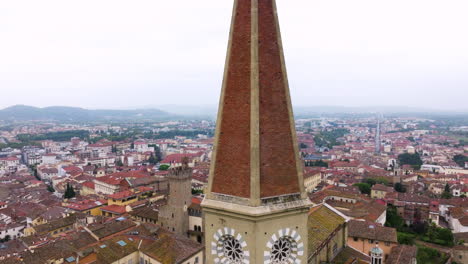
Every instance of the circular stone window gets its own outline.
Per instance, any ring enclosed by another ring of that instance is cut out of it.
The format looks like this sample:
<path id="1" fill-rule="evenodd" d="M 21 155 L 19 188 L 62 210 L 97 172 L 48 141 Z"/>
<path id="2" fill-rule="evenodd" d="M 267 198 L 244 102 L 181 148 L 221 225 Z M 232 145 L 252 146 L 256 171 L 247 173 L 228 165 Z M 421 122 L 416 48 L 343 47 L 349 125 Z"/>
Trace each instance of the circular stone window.
<path id="1" fill-rule="evenodd" d="M 293 229 L 289 228 L 280 229 L 277 233 L 273 234 L 271 238 L 266 245 L 268 249 L 264 253 L 265 259 L 265 263 L 282 264 L 292 264 L 302 262 L 297 258 L 304 255 L 304 245 L 301 241 L 301 237 L 297 231 Z"/>
<path id="2" fill-rule="evenodd" d="M 271 263 L 277 264 L 288 263 L 294 248 L 296 252 L 297 250 L 297 245 L 295 241 L 290 237 L 286 236 L 282 236 L 284 237 L 279 238 L 274 244 L 271 251 L 271 257 L 270 255 Z"/>
<path id="3" fill-rule="evenodd" d="M 224 235 L 219 241 L 219 243 L 222 248 L 223 253 L 226 258 L 229 262 L 227 263 L 238 264 L 242 263 L 242 262 L 244 258 L 244 253 L 242 249 L 242 247 L 239 241 L 232 236 L 230 235 Z"/>
<path id="4" fill-rule="evenodd" d="M 225 264 L 248 264 L 250 255 L 248 250 L 246 250 L 247 245 L 246 243 L 240 234 L 236 233 L 234 229 L 228 228 L 220 229 L 214 234 L 214 240 L 212 243 L 212 248 L 211 253 L 217 256 L 214 261 L 216 264 L 220 263 Z"/>

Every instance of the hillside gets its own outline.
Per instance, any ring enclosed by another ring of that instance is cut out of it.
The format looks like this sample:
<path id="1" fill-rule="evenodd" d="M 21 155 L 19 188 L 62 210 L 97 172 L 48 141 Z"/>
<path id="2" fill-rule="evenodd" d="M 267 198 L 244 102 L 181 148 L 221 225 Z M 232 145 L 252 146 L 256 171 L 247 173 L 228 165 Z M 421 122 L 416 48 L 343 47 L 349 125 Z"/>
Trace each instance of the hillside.
<path id="1" fill-rule="evenodd" d="M 17 105 L 0 110 L 0 120 L 11 121 L 60 121 L 75 122 L 98 121 L 106 120 L 113 121 L 138 120 L 164 120 L 175 117 L 177 116 L 158 109 L 128 110 L 90 110 L 81 108 L 56 106 L 50 107 L 40 108 L 29 106 Z"/>

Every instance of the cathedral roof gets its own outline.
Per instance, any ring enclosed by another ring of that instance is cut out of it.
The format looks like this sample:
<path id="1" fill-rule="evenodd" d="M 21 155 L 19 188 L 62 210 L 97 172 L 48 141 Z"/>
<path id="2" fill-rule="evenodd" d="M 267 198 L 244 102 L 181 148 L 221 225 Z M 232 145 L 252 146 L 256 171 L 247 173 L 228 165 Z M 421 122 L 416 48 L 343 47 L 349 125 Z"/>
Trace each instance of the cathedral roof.
<path id="1" fill-rule="evenodd" d="M 144 246 L 141 249 L 142 252 L 154 259 L 162 263 L 176 263 L 174 264 L 182 263 L 202 250 L 203 250 L 203 246 L 196 242 L 189 239 L 185 237 L 179 236 L 170 233 L 166 233 L 161 230 L 158 234 L 158 239 L 154 242 Z"/>
<path id="2" fill-rule="evenodd" d="M 318 206 L 311 208 L 309 212 L 308 223 L 308 238 L 309 256 L 316 254 L 325 245 L 324 242 L 328 240 L 340 226 L 344 224 L 346 220 L 344 218 L 333 211 L 323 204 Z"/>

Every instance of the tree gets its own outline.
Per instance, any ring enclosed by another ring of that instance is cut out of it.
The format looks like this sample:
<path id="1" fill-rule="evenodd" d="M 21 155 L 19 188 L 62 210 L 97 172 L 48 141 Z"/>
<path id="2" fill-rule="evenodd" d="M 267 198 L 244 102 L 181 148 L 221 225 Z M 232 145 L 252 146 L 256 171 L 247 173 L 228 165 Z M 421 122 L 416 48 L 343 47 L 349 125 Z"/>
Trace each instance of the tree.
<path id="1" fill-rule="evenodd" d="M 160 162 L 162 159 L 162 154 L 160 148 L 155 144 L 149 144 L 148 147 L 153 147 L 154 149 L 154 154 L 156 161 L 156 163 Z"/>
<path id="2" fill-rule="evenodd" d="M 398 242 L 399 244 L 414 245 L 415 239 L 415 235 L 406 233 L 398 232 L 397 231 L 397 236 Z"/>
<path id="3" fill-rule="evenodd" d="M 37 167 L 37 165 L 31 165 L 30 168 L 34 177 L 38 180 L 41 180 L 38 174 Z"/>
<path id="4" fill-rule="evenodd" d="M 366 183 L 372 186 L 376 184 L 378 182 L 376 180 L 372 178 L 369 178 L 365 180 L 365 184 Z"/>
<path id="5" fill-rule="evenodd" d="M 308 167 L 327 167 L 328 169 L 328 163 L 321 160 L 317 160 L 319 161 L 307 161 L 305 165 Z"/>
<path id="6" fill-rule="evenodd" d="M 117 166 L 121 167 L 125 165 L 123 163 L 120 159 L 116 161 L 116 166 Z"/>
<path id="7" fill-rule="evenodd" d="M 54 191 L 55 193 L 55 190 L 52 185 L 47 185 L 47 189 L 48 191 L 53 193 Z"/>
<path id="8" fill-rule="evenodd" d="M 165 171 L 169 169 L 171 167 L 169 165 L 163 164 L 164 165 L 160 165 L 159 168 L 160 171 Z"/>
<path id="9" fill-rule="evenodd" d="M 160 149 L 157 145 L 155 148 L 155 153 L 156 161 L 159 162 L 162 160 L 162 154 Z"/>
<path id="10" fill-rule="evenodd" d="M 434 249 L 426 247 L 418 247 L 417 256 L 417 263 L 438 263 L 440 262 L 438 262 L 441 256 L 440 252 Z M 442 262 L 441 263 L 446 263 L 444 262 L 446 261 Z"/>
<path id="11" fill-rule="evenodd" d="M 452 193 L 450 191 L 450 186 L 447 184 L 449 183 L 447 183 L 444 188 L 444 192 L 442 193 L 441 198 L 448 199 L 452 198 Z"/>
<path id="12" fill-rule="evenodd" d="M 73 186 L 68 183 L 67 182 L 67 186 L 65 191 L 64 196 L 65 199 L 69 199 L 75 197 L 76 195 L 75 190 L 74 192 Z"/>
<path id="13" fill-rule="evenodd" d="M 405 223 L 404 224 L 404 219 L 399 215 L 398 215 L 396 207 L 389 205 L 387 208 L 387 216 L 385 226 L 395 228 L 400 231 L 403 227 Z"/>
<path id="14" fill-rule="evenodd" d="M 371 192 L 371 185 L 370 185 L 367 183 L 357 183 L 352 186 L 354 186 L 358 187 L 362 194 L 370 194 Z"/>
<path id="15" fill-rule="evenodd" d="M 386 178 L 382 177 L 376 177 L 372 178 L 367 178 L 364 182 L 372 186 L 376 185 L 374 184 L 379 184 L 388 185 L 389 183 L 389 182 Z"/>
<path id="16" fill-rule="evenodd" d="M 304 149 L 309 147 L 304 143 L 300 143 L 300 149 Z"/>
<path id="17" fill-rule="evenodd" d="M 402 185 L 404 184 L 398 183 L 396 183 L 394 187 L 395 191 L 402 193 L 405 193 L 406 192 L 406 188 Z"/>
<path id="18" fill-rule="evenodd" d="M 192 191 L 192 195 L 196 195 L 203 194 L 203 191 L 201 190 L 192 189 L 191 193 Z"/>
<path id="19" fill-rule="evenodd" d="M 453 244 L 454 237 L 452 232 L 450 229 L 446 228 L 440 228 L 436 227 L 437 237 L 439 239 L 443 241 L 444 241 L 447 246 L 452 246 Z"/>
<path id="20" fill-rule="evenodd" d="M 314 141 L 316 146 L 320 147 L 324 147 L 331 148 L 334 146 L 341 145 L 342 143 L 343 142 L 339 142 L 338 138 L 340 138 L 349 133 L 349 130 L 340 128 L 341 129 L 336 129 L 328 131 L 323 131 L 314 136 Z"/>
<path id="21" fill-rule="evenodd" d="M 454 244 L 454 237 L 452 232 L 450 229 L 446 228 L 437 227 L 433 222 L 432 224 L 428 226 L 427 230 L 422 238 L 423 241 L 437 244 L 445 246 L 453 246 Z"/>
<path id="22" fill-rule="evenodd" d="M 11 236 L 10 235 L 6 235 L 3 239 L 0 239 L 0 243 L 2 243 L 7 242 L 11 240 Z"/>
<path id="23" fill-rule="evenodd" d="M 417 233 L 418 234 L 425 234 L 427 232 L 428 228 L 426 223 L 422 222 L 416 222 L 414 223 L 413 223 L 412 227 L 413 231 Z"/>
<path id="24" fill-rule="evenodd" d="M 35 167 L 33 172 L 36 179 L 41 180 L 40 176 L 39 176 L 37 168 L 36 169 Z"/>
<path id="25" fill-rule="evenodd" d="M 466 162 L 468 162 L 468 157 L 464 155 L 460 154 L 453 156 L 453 161 L 457 163 L 460 167 L 464 167 Z"/>
<path id="26" fill-rule="evenodd" d="M 417 153 L 413 154 L 405 153 L 404 154 L 400 154 L 398 157 L 399 163 L 402 165 L 410 165 L 414 168 L 416 169 L 420 169 L 420 168 L 423 163 L 423 162 L 421 159 L 419 154 Z"/>
<path id="27" fill-rule="evenodd" d="M 154 165 L 158 162 L 157 161 L 155 157 L 152 153 L 150 157 L 148 160 L 148 161 L 150 164 Z"/>
<path id="28" fill-rule="evenodd" d="M 23 142 L 36 141 L 46 140 L 61 141 L 68 141 L 72 138 L 74 137 L 83 138 L 88 138 L 90 134 L 89 131 L 83 130 L 71 130 L 71 131 L 49 132 L 50 133 L 40 134 L 18 134 L 17 139 Z"/>

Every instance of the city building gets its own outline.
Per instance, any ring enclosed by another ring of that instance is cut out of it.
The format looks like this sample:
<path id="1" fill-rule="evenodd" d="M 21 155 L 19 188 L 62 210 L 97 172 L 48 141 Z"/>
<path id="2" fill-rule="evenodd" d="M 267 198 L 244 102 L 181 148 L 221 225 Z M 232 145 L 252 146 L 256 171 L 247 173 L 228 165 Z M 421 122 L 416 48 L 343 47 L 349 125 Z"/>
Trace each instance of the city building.
<path id="1" fill-rule="evenodd" d="M 375 184 L 371 189 L 371 198 L 378 199 L 384 199 L 388 193 L 390 193 L 394 192 L 393 188 L 380 184 Z"/>
<path id="2" fill-rule="evenodd" d="M 365 221 L 351 220 L 348 224 L 348 245 L 357 250 L 372 257 L 372 251 L 376 244 L 378 244 L 379 249 L 382 250 L 384 263 L 385 261 L 391 253 L 392 248 L 398 245 L 396 229 L 379 225 L 380 224 Z"/>

